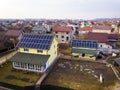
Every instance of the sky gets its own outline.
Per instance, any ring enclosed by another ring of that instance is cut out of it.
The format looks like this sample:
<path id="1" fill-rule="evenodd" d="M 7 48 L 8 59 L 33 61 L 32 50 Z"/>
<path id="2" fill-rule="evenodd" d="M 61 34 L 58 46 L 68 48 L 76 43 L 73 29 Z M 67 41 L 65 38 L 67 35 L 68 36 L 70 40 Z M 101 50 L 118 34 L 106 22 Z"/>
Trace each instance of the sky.
<path id="1" fill-rule="evenodd" d="M 38 19 L 42 18 L 51 19 L 86 19 L 103 18 L 120 18 L 120 0 L 0 0 L 0 18 L 3 19 L 18 19 L 31 18 Z"/>

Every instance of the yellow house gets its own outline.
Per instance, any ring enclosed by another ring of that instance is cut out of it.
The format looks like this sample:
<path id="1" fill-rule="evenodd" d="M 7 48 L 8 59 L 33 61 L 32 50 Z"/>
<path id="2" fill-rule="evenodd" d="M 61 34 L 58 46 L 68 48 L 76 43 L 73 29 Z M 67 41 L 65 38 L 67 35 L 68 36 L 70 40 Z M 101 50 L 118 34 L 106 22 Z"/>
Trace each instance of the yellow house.
<path id="1" fill-rule="evenodd" d="M 56 39 L 53 35 L 49 34 L 24 34 L 22 38 L 19 42 L 16 47 L 18 48 L 18 50 L 17 54 L 13 57 L 12 57 L 10 61 L 12 61 L 13 67 L 15 69 L 25 70 L 29 71 L 38 72 L 42 72 L 46 71 L 49 66 L 53 63 L 57 56 L 57 45 L 58 43 Z"/>
<path id="2" fill-rule="evenodd" d="M 93 40 L 72 40 L 71 44 L 72 48 L 72 55 L 76 57 L 84 58 L 91 59 L 95 60 L 96 58 L 97 50 L 98 46 L 98 42 Z"/>

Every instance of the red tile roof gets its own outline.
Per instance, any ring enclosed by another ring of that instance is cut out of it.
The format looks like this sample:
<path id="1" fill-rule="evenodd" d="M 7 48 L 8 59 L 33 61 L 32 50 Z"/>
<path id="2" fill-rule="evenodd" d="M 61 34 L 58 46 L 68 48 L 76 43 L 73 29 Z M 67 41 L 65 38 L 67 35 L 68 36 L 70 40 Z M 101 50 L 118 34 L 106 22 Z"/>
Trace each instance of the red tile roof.
<path id="1" fill-rule="evenodd" d="M 106 33 L 95 33 L 89 32 L 87 36 L 87 39 L 90 40 L 96 40 L 100 43 L 108 43 L 108 34 Z"/>
<path id="2" fill-rule="evenodd" d="M 101 25 L 93 25 L 92 27 L 93 29 L 104 30 L 111 30 L 113 28 L 111 26 Z"/>
<path id="3" fill-rule="evenodd" d="M 109 34 L 108 37 L 110 39 L 118 39 L 119 38 L 119 34 Z"/>
<path id="4" fill-rule="evenodd" d="M 18 37 L 21 33 L 22 35 L 22 30 L 9 30 L 4 34 L 7 36 Z"/>
<path id="5" fill-rule="evenodd" d="M 79 28 L 79 30 L 88 31 L 92 31 L 92 28 L 89 26 L 84 26 L 86 27 Z"/>
<path id="6" fill-rule="evenodd" d="M 53 28 L 53 32 L 70 32 L 72 29 L 72 27 L 68 26 L 54 26 Z"/>

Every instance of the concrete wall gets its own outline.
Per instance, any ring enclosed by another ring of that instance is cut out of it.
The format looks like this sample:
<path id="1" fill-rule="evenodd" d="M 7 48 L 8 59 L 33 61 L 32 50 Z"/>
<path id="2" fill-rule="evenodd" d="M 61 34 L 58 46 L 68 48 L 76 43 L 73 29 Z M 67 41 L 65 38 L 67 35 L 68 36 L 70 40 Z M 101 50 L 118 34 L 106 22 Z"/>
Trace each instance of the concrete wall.
<path id="1" fill-rule="evenodd" d="M 11 53 L 0 58 L 0 65 L 4 63 L 11 58 L 18 52 L 16 51 L 15 51 L 11 52 Z"/>
<path id="2" fill-rule="evenodd" d="M 105 30 L 97 29 L 93 29 L 92 32 L 99 33 L 106 33 L 110 34 L 111 32 L 111 30 Z"/>

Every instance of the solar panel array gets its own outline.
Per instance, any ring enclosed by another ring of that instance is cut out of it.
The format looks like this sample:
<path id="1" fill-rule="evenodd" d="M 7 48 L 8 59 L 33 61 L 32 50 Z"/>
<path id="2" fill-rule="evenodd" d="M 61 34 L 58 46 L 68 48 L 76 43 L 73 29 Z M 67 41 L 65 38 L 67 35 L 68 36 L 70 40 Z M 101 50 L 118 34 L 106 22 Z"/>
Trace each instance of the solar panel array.
<path id="1" fill-rule="evenodd" d="M 91 48 L 98 48 L 98 42 L 97 41 L 87 40 L 72 40 L 71 45 L 72 43 L 72 47 L 78 47 Z"/>
<path id="2" fill-rule="evenodd" d="M 24 34 L 22 38 L 17 45 L 17 47 L 30 48 L 43 49 L 49 50 L 53 39 L 53 36 L 49 34 Z"/>

